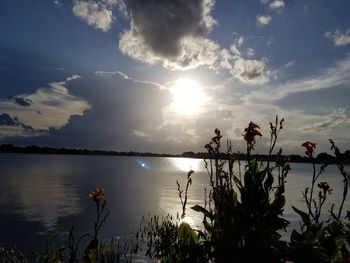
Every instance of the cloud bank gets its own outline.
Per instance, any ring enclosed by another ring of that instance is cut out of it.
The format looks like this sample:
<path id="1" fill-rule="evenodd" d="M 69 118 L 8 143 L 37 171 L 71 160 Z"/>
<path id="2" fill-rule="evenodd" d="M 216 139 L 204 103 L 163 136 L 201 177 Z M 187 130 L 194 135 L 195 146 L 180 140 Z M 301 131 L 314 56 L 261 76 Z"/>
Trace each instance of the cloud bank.
<path id="1" fill-rule="evenodd" d="M 35 93 L 31 94 L 20 94 L 13 97 L 9 100 L 0 100 L 0 112 L 1 116 L 0 131 L 1 137 L 22 135 L 29 136 L 48 131 L 51 128 L 58 128 L 64 126 L 72 115 L 81 115 L 91 107 L 85 100 L 70 93 L 66 86 L 68 83 L 81 78 L 78 76 L 72 76 L 62 82 L 50 83 L 48 87 L 37 89 Z"/>
<path id="2" fill-rule="evenodd" d="M 19 119 L 15 116 L 11 116 L 7 113 L 4 113 L 0 114 L 0 138 L 6 136 L 15 136 L 19 135 L 24 134 L 26 135 L 29 134 L 33 131 L 32 127 L 18 120 Z"/>
<path id="3" fill-rule="evenodd" d="M 267 69 L 267 59 L 244 59 L 239 49 L 242 44 L 237 39 L 230 49 L 224 49 L 216 42 L 208 38 L 208 34 L 217 23 L 211 14 L 215 4 L 215 0 L 195 0 L 191 1 L 173 0 L 156 1 L 152 0 L 129 0 L 124 2 L 120 0 L 75 0 L 73 10 L 74 14 L 83 19 L 90 25 L 105 31 L 109 30 L 115 16 L 112 12 L 117 8 L 127 14 L 130 28 L 121 32 L 118 46 L 120 51 L 132 58 L 152 65 L 159 64 L 170 70 L 188 70 L 203 66 L 218 71 L 223 69 L 227 70 L 236 78 L 244 83 L 255 84 L 261 84 L 269 82 L 273 74 Z M 271 21 L 272 17 L 259 15 L 256 22 L 262 25 L 268 25 Z M 255 53 L 252 48 L 247 48 L 246 54 L 248 58 L 254 57 Z M 270 3 L 275 5 L 276 0 Z M 243 41 L 243 37 L 239 38 Z"/>

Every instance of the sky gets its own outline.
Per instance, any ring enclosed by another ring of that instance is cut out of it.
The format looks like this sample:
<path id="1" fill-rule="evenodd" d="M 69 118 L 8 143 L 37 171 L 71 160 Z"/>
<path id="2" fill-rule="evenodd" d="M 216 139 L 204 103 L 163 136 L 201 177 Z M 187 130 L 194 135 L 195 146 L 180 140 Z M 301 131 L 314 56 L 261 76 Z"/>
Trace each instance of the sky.
<path id="1" fill-rule="evenodd" d="M 269 122 L 274 121 L 276 115 L 286 120 L 277 145 L 286 154 L 304 154 L 300 143 L 309 140 L 317 143 L 316 153 L 330 150 L 328 139 L 332 138 L 342 151 L 350 148 L 350 1 L 346 0 L 154 0 L 2 0 L 0 12 L 0 143 L 109 150 L 169 153 L 180 153 L 184 151 L 205 151 L 204 146 L 213 135 L 215 127 L 220 129 L 224 137 L 232 140 L 235 150 L 244 152 L 243 131 L 251 120 L 260 125 L 263 136 L 257 140 L 256 151 L 266 154 L 269 140 Z"/>

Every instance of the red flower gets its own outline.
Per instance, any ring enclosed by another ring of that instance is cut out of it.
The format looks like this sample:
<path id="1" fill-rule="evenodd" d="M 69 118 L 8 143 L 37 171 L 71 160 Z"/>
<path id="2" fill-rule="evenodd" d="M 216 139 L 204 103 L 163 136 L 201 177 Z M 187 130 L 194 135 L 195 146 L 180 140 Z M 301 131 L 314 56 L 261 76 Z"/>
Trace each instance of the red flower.
<path id="1" fill-rule="evenodd" d="M 312 157 L 313 155 L 314 149 L 316 148 L 316 144 L 318 143 L 309 142 L 311 141 L 307 141 L 305 142 L 301 145 L 301 146 L 305 148 L 306 149 L 305 153 L 308 157 Z"/>
<path id="2" fill-rule="evenodd" d="M 327 193 L 325 192 L 331 193 L 332 189 L 330 187 L 327 182 L 320 182 L 319 184 L 318 182 L 318 187 L 323 190 L 324 193 Z"/>
<path id="3" fill-rule="evenodd" d="M 97 202 L 104 201 L 105 201 L 107 197 L 107 193 L 105 192 L 103 188 L 99 187 L 98 187 L 93 191 L 89 192 L 89 197 L 93 199 L 93 201 Z"/>
<path id="4" fill-rule="evenodd" d="M 217 127 L 214 131 L 215 135 L 216 136 L 212 137 L 212 142 L 217 143 L 219 142 L 222 137 L 221 132 Z"/>
<path id="5" fill-rule="evenodd" d="M 258 130 L 260 130 L 260 126 L 251 121 L 248 126 L 249 127 L 245 128 L 243 136 L 247 143 L 249 145 L 251 149 L 254 149 L 255 139 L 256 136 L 262 136 L 261 132 Z"/>

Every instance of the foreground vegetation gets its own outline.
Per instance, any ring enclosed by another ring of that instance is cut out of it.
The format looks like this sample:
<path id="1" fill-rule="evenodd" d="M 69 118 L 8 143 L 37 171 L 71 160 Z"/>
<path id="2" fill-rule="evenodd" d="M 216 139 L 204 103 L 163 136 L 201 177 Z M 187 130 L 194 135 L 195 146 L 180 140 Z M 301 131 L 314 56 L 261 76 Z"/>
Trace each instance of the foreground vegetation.
<path id="1" fill-rule="evenodd" d="M 150 216 L 142 218 L 140 226 L 133 238 L 125 241 L 112 240 L 100 243 L 98 235 L 108 216 L 106 209 L 107 196 L 102 188 L 97 188 L 89 194 L 96 206 L 96 218 L 92 232 L 76 239 L 72 228 L 65 246 L 59 248 L 49 244 L 42 253 L 28 252 L 24 253 L 16 249 L 0 248 L 0 258 L 2 262 L 132 262 L 137 255 L 145 255 L 155 261 L 172 263 L 179 262 L 273 262 L 350 262 L 350 211 L 346 211 L 345 203 L 350 185 L 350 174 L 346 169 L 344 157 L 331 139 L 330 144 L 335 163 L 343 180 L 342 199 L 340 204 L 333 204 L 325 220 L 321 216 L 323 207 L 329 194 L 333 191 L 328 183 L 322 180 L 322 176 L 328 164 L 324 163 L 318 169 L 315 164 L 314 153 L 317 144 L 306 140 L 302 145 L 305 149 L 305 155 L 312 164 L 312 173 L 310 185 L 306 187 L 302 194 L 306 207 L 292 207 L 300 217 L 300 229 L 291 231 L 290 241 L 281 240 L 281 233 L 285 231 L 289 223 L 283 216 L 285 201 L 285 186 L 288 173 L 290 169 L 287 158 L 282 155 L 282 150 L 275 151 L 275 146 L 280 132 L 283 128 L 283 120 L 276 118 L 274 123 L 270 123 L 270 144 L 267 156 L 267 160 L 264 164 L 256 159 L 253 153 L 257 137 L 262 135 L 257 124 L 250 122 L 243 135 L 247 148 L 246 153 L 247 161 L 241 162 L 234 153 L 230 141 L 226 141 L 226 151 L 222 153 L 222 136 L 220 130 L 215 129 L 215 134 L 205 148 L 209 158 L 205 161 L 209 182 L 204 199 L 204 206 L 196 205 L 190 208 L 202 215 L 203 223 L 201 229 L 195 229 L 181 219 L 185 218 L 189 193 L 194 171 L 188 171 L 186 186 L 181 186 L 177 181 L 179 197 L 182 207 L 181 215 L 176 217 L 170 215 L 162 216 Z M 238 175 L 234 171 L 234 165 L 238 165 Z"/>

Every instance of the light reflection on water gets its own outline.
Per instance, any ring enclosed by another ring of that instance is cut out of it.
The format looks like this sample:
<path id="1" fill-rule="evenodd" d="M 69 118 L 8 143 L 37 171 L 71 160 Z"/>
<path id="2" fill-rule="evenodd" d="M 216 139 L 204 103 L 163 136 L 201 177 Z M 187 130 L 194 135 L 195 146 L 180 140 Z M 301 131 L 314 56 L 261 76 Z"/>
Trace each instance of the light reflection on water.
<path id="1" fill-rule="evenodd" d="M 186 173 L 191 170 L 195 171 L 193 172 L 198 172 L 203 170 L 203 160 L 201 159 L 180 158 L 168 158 L 172 164 L 174 169 L 174 170 L 178 170 Z"/>
<path id="2" fill-rule="evenodd" d="M 37 221 L 44 226 L 46 230 L 54 230 L 59 217 L 65 217 L 81 213 L 81 209 L 78 196 L 75 190 L 75 186 L 71 184 L 68 172 L 68 167 L 62 162 L 48 164 L 45 160 L 32 158 L 24 158 L 20 161 L 9 158 L 4 160 L 2 159 L 0 164 L 5 164 L 5 169 L 2 169 L 1 186 L 1 193 L 2 197 L 0 202 L 2 208 L 1 213 L 11 212 L 22 216 L 29 221 Z M 13 211 L 4 211 L 5 207 Z M 16 208 L 14 211 L 7 204 Z M 6 168 L 6 161 L 9 167 Z"/>
<path id="3" fill-rule="evenodd" d="M 204 187 L 209 183 L 202 159 L 170 158 L 154 158 L 103 156 L 76 156 L 0 154 L 0 243 L 13 244 L 20 246 L 37 246 L 42 245 L 49 235 L 55 235 L 66 232 L 74 225 L 77 233 L 84 233 L 91 228 L 94 220 L 95 210 L 94 204 L 87 197 L 88 192 L 98 186 L 104 187 L 108 194 L 108 206 L 111 213 L 103 230 L 102 234 L 105 238 L 128 235 L 133 229 L 137 228 L 142 215 L 164 213 L 181 214 L 181 205 L 177 190 L 176 179 L 184 189 L 187 181 L 187 172 L 191 169 L 195 171 L 192 177 L 193 181 L 189 191 L 185 221 L 192 226 L 199 228 L 202 220 L 202 215 L 189 208 L 195 204 L 203 205 L 204 195 Z M 292 169 L 287 179 L 286 189 L 287 195 L 287 203 L 285 207 L 285 216 L 292 222 L 292 227 L 296 227 L 299 219 L 292 209 L 291 204 L 302 209 L 306 207 L 301 198 L 301 192 L 311 181 L 311 166 L 307 164 L 292 164 Z M 330 197 L 329 201 L 338 204 L 342 193 L 342 179 L 336 172 L 336 167 L 328 167 L 325 174 L 321 180 L 327 181 L 335 191 Z M 331 207 L 328 203 L 324 209 L 325 213 Z M 36 244 L 32 240 L 42 240 Z M 348 201 L 344 208 L 350 207 Z"/>
<path id="4" fill-rule="evenodd" d="M 20 207 L 20 211 L 26 218 L 28 220 L 40 221 L 48 230 L 53 230 L 57 223 L 59 217 L 65 217 L 77 214 L 81 211 L 80 202 L 76 192 L 71 187 L 66 185 L 65 175 L 61 174 L 57 174 L 51 178 L 47 178 L 47 175 L 41 174 L 34 170 L 28 172 L 24 181 L 10 182 L 16 185 L 16 193 L 11 193 L 18 195 L 16 197 Z"/>

